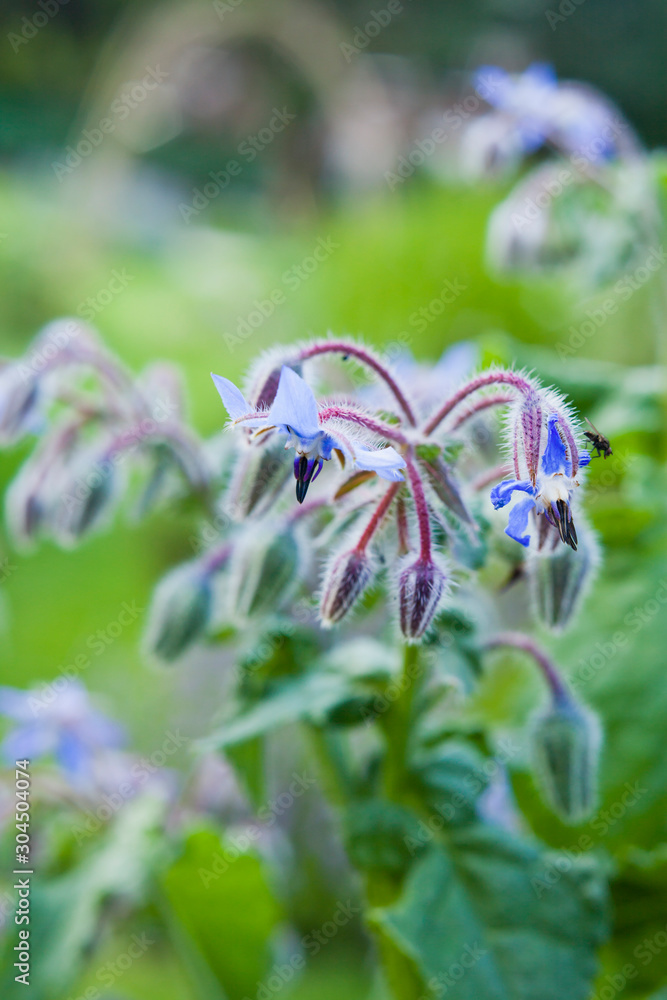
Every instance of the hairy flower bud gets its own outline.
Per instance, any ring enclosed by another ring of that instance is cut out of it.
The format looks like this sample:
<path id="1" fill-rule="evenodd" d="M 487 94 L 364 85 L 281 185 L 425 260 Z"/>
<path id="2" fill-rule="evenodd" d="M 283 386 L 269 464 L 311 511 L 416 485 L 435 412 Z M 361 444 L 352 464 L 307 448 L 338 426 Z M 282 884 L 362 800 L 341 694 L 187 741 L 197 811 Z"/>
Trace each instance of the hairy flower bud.
<path id="1" fill-rule="evenodd" d="M 210 619 L 212 607 L 212 593 L 210 575 L 201 561 L 187 563 L 178 567 L 162 579 L 154 593 L 149 612 L 146 639 L 147 649 L 157 657 L 168 662 L 176 659 L 190 646 L 204 635 Z"/>
<path id="2" fill-rule="evenodd" d="M 363 595 L 374 574 L 373 562 L 367 551 L 355 548 L 339 555 L 331 564 L 325 577 L 320 605 L 320 613 L 323 625 L 329 627 L 341 621 Z"/>
<path id="3" fill-rule="evenodd" d="M 246 532 L 235 550 L 232 567 L 231 597 L 234 613 L 245 618 L 275 610 L 289 597 L 298 579 L 301 561 L 301 550 L 295 532 L 289 526 L 277 531 L 269 525 L 262 529 L 252 528 Z"/>
<path id="4" fill-rule="evenodd" d="M 62 545 L 72 545 L 94 529 L 103 526 L 111 515 L 121 494 L 125 478 L 121 469 L 104 450 L 92 448 L 83 451 L 64 467 L 61 483 L 49 515 L 50 524 L 54 535 Z"/>
<path id="5" fill-rule="evenodd" d="M 556 694 L 550 707 L 534 719 L 531 735 L 533 761 L 537 779 L 547 802 L 565 823 L 576 824 L 586 818 L 595 806 L 597 794 L 597 770 L 601 737 L 600 727 L 597 718 L 591 711 L 577 703 L 568 693 Z"/>
<path id="6" fill-rule="evenodd" d="M 401 631 L 408 642 L 415 642 L 422 638 L 430 624 L 446 590 L 447 580 L 444 570 L 440 568 L 432 558 L 427 559 L 420 557 L 417 561 L 399 570 L 398 585 L 399 620 Z"/>
<path id="7" fill-rule="evenodd" d="M 24 365 L 8 364 L 0 370 L 0 443 L 5 445 L 13 443 L 29 430 L 36 419 L 40 396 L 38 380 L 36 374 Z"/>
<path id="8" fill-rule="evenodd" d="M 600 557 L 597 539 L 591 528 L 579 519 L 578 526 L 578 547 L 575 552 L 571 547 L 560 545 L 552 554 L 532 556 L 527 563 L 529 583 L 533 601 L 534 614 L 539 622 L 555 630 L 563 630 L 574 619 L 595 576 Z"/>

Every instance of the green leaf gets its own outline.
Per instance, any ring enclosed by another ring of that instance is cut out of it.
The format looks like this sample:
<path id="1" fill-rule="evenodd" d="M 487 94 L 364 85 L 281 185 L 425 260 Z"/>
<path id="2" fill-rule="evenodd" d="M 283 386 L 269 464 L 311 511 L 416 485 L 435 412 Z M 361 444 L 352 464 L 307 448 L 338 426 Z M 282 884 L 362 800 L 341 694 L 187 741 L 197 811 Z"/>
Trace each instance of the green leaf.
<path id="1" fill-rule="evenodd" d="M 559 877 L 544 889 L 539 886 L 550 858 L 545 853 L 496 829 L 479 826 L 458 831 L 448 838 L 448 850 L 434 846 L 413 865 L 401 897 L 394 905 L 372 911 L 371 919 L 418 968 L 425 984 L 437 995 L 446 994 L 449 1000 L 588 1000 L 596 968 L 595 951 L 605 934 L 605 894 L 600 880 L 591 865 L 569 863 Z"/>
<path id="2" fill-rule="evenodd" d="M 260 701 L 246 708 L 199 743 L 199 747 L 203 752 L 219 749 L 252 739 L 274 729 L 306 718 L 314 722 L 321 722 L 335 705 L 346 700 L 354 691 L 348 679 L 339 675 L 325 672 L 306 674 L 278 685 Z"/>
<path id="3" fill-rule="evenodd" d="M 417 761 L 412 773 L 413 782 L 428 808 L 448 825 L 455 826 L 471 822 L 476 816 L 475 802 L 490 782 L 488 773 L 483 770 L 484 757 L 466 744 L 451 741 L 440 748 L 422 756 Z"/>
<path id="4" fill-rule="evenodd" d="M 31 1000 L 50 1000 L 71 988 L 97 939 L 104 904 L 114 897 L 137 904 L 143 900 L 148 881 L 161 855 L 157 837 L 164 810 L 164 801 L 146 795 L 126 803 L 105 838 L 77 868 L 49 881 L 34 876 L 31 888 L 30 947 L 32 955 L 29 993 Z M 4 973 L 0 981 L 0 993 L 6 1000 L 26 996 L 25 987 L 14 981 L 13 961 L 5 956 Z M 5 938 L 5 950 L 9 953 L 18 940 L 11 934 Z"/>
<path id="5" fill-rule="evenodd" d="M 603 953 L 604 970 L 598 981 L 599 986 L 620 982 L 620 977 L 624 978 L 623 993 L 624 1000 L 644 996 L 667 982 L 667 845 L 663 844 L 654 851 L 630 851 L 611 885 L 612 900 L 614 911 L 614 930 L 612 939 Z"/>
<path id="6" fill-rule="evenodd" d="M 180 924 L 230 1000 L 256 995 L 257 983 L 266 976 L 272 961 L 270 937 L 281 918 L 281 910 L 268 885 L 259 858 L 251 853 L 244 853 L 231 843 L 227 844 L 211 831 L 201 830 L 191 835 L 187 840 L 183 854 L 164 875 L 164 889 L 171 908 Z"/>
<path id="7" fill-rule="evenodd" d="M 347 810 L 345 818 L 346 848 L 354 866 L 365 871 L 382 870 L 392 872 L 401 872 L 407 868 L 415 852 L 411 845 L 420 845 L 419 822 L 413 813 L 399 805 L 385 800 L 373 799 L 355 803 Z"/>

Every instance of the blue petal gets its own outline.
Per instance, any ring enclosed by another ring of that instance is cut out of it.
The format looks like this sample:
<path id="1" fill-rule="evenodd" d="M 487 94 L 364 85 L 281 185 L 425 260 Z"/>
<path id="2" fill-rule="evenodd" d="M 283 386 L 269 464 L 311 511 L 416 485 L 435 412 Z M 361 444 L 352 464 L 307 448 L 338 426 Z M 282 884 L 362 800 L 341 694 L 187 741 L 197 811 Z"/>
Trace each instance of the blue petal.
<path id="1" fill-rule="evenodd" d="M 530 481 L 521 481 L 515 480 L 506 480 L 495 486 L 492 490 L 490 495 L 491 501 L 495 509 L 503 508 L 510 500 L 514 491 L 521 491 L 534 494 L 536 489 Z"/>
<path id="2" fill-rule="evenodd" d="M 278 387 L 274 401 L 269 412 L 269 423 L 287 431 L 288 427 L 301 438 L 312 440 L 319 432 L 318 409 L 316 400 L 309 386 L 297 373 L 283 365 Z"/>
<path id="3" fill-rule="evenodd" d="M 79 737 L 75 732 L 66 730 L 61 733 L 55 756 L 63 770 L 73 778 L 81 777 L 89 772 L 91 761 L 91 750 Z"/>
<path id="4" fill-rule="evenodd" d="M 541 463 L 542 471 L 548 475 L 567 471 L 568 464 L 566 448 L 558 432 L 557 426 L 558 418 L 558 414 L 551 414 L 548 418 L 548 425 L 547 444 L 543 454 Z"/>
<path id="5" fill-rule="evenodd" d="M 357 469 L 373 471 L 379 476 L 384 479 L 397 482 L 405 480 L 400 470 L 405 468 L 405 461 L 393 447 L 373 450 L 356 444 L 354 456 Z"/>
<path id="6" fill-rule="evenodd" d="M 591 461 L 591 457 L 589 453 L 585 451 L 579 453 L 579 466 L 584 467 L 588 465 Z"/>
<path id="7" fill-rule="evenodd" d="M 497 107 L 503 102 L 510 83 L 509 74 L 500 67 L 489 65 L 479 67 L 475 74 L 474 81 L 474 87 L 478 94 L 488 103 Z"/>
<path id="8" fill-rule="evenodd" d="M 531 537 L 525 533 L 527 527 L 530 510 L 535 506 L 535 501 L 531 496 L 518 503 L 510 510 L 508 520 L 508 525 L 505 532 L 508 536 L 523 546 L 528 546 Z"/>
<path id="9" fill-rule="evenodd" d="M 47 721 L 40 721 L 19 727 L 7 734 L 2 744 L 1 753 L 3 758 L 10 763 L 20 759 L 37 759 L 51 752 L 54 748 L 58 736 Z"/>
<path id="10" fill-rule="evenodd" d="M 240 390 L 227 378 L 211 373 L 211 376 L 229 415 L 232 420 L 237 420 L 241 417 L 247 415 L 252 409 L 246 401 Z"/>
<path id="11" fill-rule="evenodd" d="M 557 88 L 557 77 L 553 66 L 549 63 L 536 62 L 530 65 L 524 72 L 521 77 L 522 83 L 526 82 L 538 89 L 553 90 Z"/>
<path id="12" fill-rule="evenodd" d="M 20 721 L 29 721 L 35 717 L 35 713 L 31 709 L 29 705 L 29 699 L 34 693 L 11 687 L 0 687 L 0 715 L 4 715 Z"/>

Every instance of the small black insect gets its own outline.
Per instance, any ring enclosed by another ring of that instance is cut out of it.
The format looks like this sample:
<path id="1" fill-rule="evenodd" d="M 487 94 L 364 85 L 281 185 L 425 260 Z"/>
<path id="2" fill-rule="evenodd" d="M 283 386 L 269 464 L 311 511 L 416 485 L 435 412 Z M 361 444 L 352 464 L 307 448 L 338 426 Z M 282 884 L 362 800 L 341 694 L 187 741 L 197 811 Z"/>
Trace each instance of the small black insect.
<path id="1" fill-rule="evenodd" d="M 600 433 L 590 421 L 586 418 L 587 423 L 592 430 L 584 432 L 585 437 L 591 442 L 592 446 L 591 455 L 595 451 L 595 457 L 602 457 L 606 459 L 609 456 L 613 455 L 609 440 Z"/>

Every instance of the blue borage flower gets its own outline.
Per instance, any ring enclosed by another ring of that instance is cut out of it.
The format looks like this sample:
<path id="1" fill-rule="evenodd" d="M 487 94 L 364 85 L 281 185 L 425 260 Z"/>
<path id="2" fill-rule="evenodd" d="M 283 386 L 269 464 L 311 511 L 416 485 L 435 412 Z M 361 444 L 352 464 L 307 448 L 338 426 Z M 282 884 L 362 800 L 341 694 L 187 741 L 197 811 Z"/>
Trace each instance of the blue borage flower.
<path id="1" fill-rule="evenodd" d="M 2 744 L 2 756 L 9 762 L 25 758 L 35 760 L 40 757 L 52 755 L 71 780 L 79 782 L 89 777 L 95 754 L 101 750 L 120 746 L 125 738 L 122 727 L 94 708 L 84 687 L 76 682 L 70 682 L 59 692 L 28 691 L 7 687 L 0 688 L 0 713 L 17 724 L 6 736 Z"/>
<path id="2" fill-rule="evenodd" d="M 294 463 L 297 501 L 303 503 L 310 484 L 317 478 L 325 461 L 330 460 L 335 452 L 344 466 L 347 461 L 356 469 L 372 471 L 382 478 L 391 481 L 404 481 L 401 469 L 405 467 L 405 461 L 393 447 L 378 449 L 369 448 L 331 424 L 320 425 L 318 406 L 312 391 L 304 380 L 290 368 L 282 366 L 276 397 L 268 410 L 252 409 L 239 389 L 227 378 L 211 373 L 213 380 L 232 421 L 236 425 L 257 430 L 258 435 L 274 430 L 288 438 L 285 448 L 294 447 L 297 454 Z"/>
<path id="3" fill-rule="evenodd" d="M 572 476 L 572 464 L 558 429 L 559 415 L 552 412 L 547 419 L 547 439 L 535 481 L 514 479 L 501 482 L 491 490 L 491 500 L 496 510 L 507 505 L 516 491 L 529 494 L 510 509 L 506 534 L 524 546 L 528 546 L 531 536 L 526 533 L 531 510 L 535 510 L 537 514 L 544 514 L 548 522 L 558 529 L 561 540 L 573 549 L 577 550 L 577 536 L 572 517 L 571 506 L 572 494 L 578 483 Z M 580 452 L 578 458 L 579 466 L 585 466 L 591 461 L 588 452 Z"/>
<path id="4" fill-rule="evenodd" d="M 475 74 L 476 91 L 499 113 L 507 118 L 507 127 L 513 129 L 520 148 L 528 156 L 549 142 L 571 153 L 578 153 L 592 162 L 603 162 L 619 154 L 622 148 L 632 143 L 629 128 L 612 105 L 592 88 L 568 81 L 559 82 L 552 67 L 543 63 L 533 63 L 521 74 L 510 74 L 498 66 L 481 66 Z"/>

